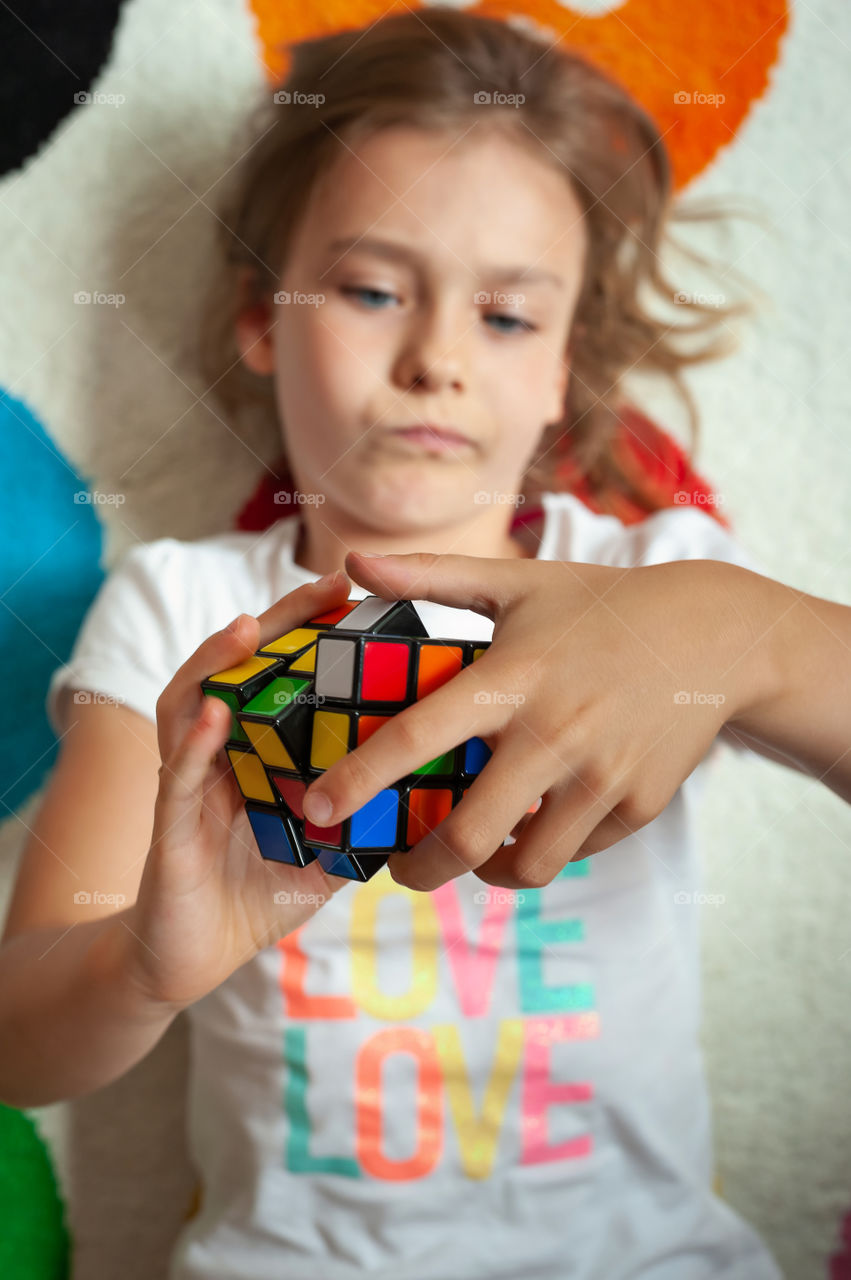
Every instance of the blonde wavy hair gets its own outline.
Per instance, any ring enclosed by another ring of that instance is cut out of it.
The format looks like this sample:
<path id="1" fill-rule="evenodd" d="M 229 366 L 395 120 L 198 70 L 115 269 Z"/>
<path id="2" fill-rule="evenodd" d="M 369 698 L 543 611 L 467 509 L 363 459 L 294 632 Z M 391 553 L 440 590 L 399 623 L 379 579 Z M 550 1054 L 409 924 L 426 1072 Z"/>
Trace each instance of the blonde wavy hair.
<path id="1" fill-rule="evenodd" d="M 751 218 L 751 211 L 707 201 L 687 207 L 674 199 L 669 155 L 654 121 L 623 87 L 577 52 L 533 34 L 526 27 L 442 6 L 388 15 L 363 29 L 343 31 L 290 45 L 289 71 L 275 92 L 292 95 L 284 107 L 271 90 L 250 117 L 245 156 L 234 169 L 218 227 L 221 267 L 215 274 L 201 317 L 199 363 L 213 394 L 238 430 L 241 415 L 251 404 L 281 439 L 272 381 L 252 373 L 239 358 L 233 325 L 239 308 L 271 297 L 286 263 L 290 244 L 317 178 L 332 165 L 342 148 L 393 125 L 459 134 L 483 121 L 480 93 L 519 95 L 519 105 L 489 105 L 486 121 L 563 172 L 583 210 L 588 236 L 584 274 L 565 354 L 571 368 L 562 421 L 547 428 L 526 478 L 526 493 L 566 486 L 559 478 L 559 460 L 566 456 L 607 510 L 606 495 L 616 490 L 652 509 L 661 504 L 620 464 L 615 446 L 627 403 L 622 382 L 633 369 L 666 377 L 686 407 L 693 453 L 699 432 L 698 411 L 682 376 L 685 366 L 727 355 L 737 344 L 727 322 L 754 308 L 748 299 L 720 306 L 683 295 L 665 275 L 660 261 L 666 240 L 701 269 L 718 265 L 672 238 L 671 224 L 722 220 L 733 214 Z M 656 314 L 659 305 L 676 305 L 676 325 Z M 298 95 L 321 95 L 321 101 L 302 105 Z M 282 455 L 278 474 L 287 476 L 287 461 Z"/>

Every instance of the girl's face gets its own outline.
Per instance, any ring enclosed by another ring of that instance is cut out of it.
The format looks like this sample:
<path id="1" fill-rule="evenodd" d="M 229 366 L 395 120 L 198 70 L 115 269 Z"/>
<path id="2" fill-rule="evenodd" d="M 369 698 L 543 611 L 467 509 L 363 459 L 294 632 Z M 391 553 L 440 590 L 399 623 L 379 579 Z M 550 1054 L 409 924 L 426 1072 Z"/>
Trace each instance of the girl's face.
<path id="1" fill-rule="evenodd" d="M 496 132 L 460 139 L 394 126 L 343 152 L 314 190 L 279 282 L 272 327 L 264 339 L 243 326 L 238 332 L 245 358 L 257 372 L 273 373 L 288 460 L 304 505 L 300 513 L 369 548 L 369 534 L 423 536 L 422 550 L 452 528 L 506 530 L 514 511 L 512 504 L 545 425 L 561 419 L 567 381 L 566 344 L 583 268 L 585 241 L 582 213 L 565 176 Z M 446 441 L 401 431 L 428 423 L 456 433 Z M 314 494 L 325 495 L 320 508 L 309 509 Z"/>

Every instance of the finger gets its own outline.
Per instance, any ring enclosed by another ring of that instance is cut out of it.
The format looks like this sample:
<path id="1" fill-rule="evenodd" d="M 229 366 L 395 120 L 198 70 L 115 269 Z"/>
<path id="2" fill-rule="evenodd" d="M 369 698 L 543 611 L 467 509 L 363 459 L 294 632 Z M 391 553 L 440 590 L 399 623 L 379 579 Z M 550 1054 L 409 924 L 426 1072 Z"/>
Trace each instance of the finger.
<path id="1" fill-rule="evenodd" d="M 345 602 L 349 598 L 350 580 L 341 569 L 314 582 L 301 585 L 280 599 L 257 617 L 260 627 L 259 647 L 295 628 L 318 613 L 327 611 L 335 605 Z"/>
<path id="2" fill-rule="evenodd" d="M 593 827 L 572 856 L 572 861 L 580 861 L 608 848 L 647 825 L 656 818 L 665 806 L 646 809 L 631 805 L 627 808 L 623 799 L 612 811 Z"/>
<path id="3" fill-rule="evenodd" d="M 391 856 L 387 866 L 396 882 L 418 891 L 429 891 L 485 863 L 502 844 L 509 832 L 523 819 L 550 781 L 545 771 L 551 767 L 551 757 L 542 751 L 531 752 L 526 736 L 514 734 L 503 740 L 463 798 L 438 825 L 410 851 Z"/>
<path id="4" fill-rule="evenodd" d="M 181 743 L 171 758 L 163 762 L 159 772 L 159 785 L 152 845 L 156 845 L 167 833 L 170 843 L 189 844 L 197 834 L 208 776 L 212 770 L 220 771 L 220 762 L 211 763 L 211 757 L 226 741 L 230 728 L 230 710 L 216 697 L 204 697 L 199 714 L 187 730 Z"/>
<path id="5" fill-rule="evenodd" d="M 459 555 L 424 553 L 399 554 L 367 558 L 356 552 L 348 552 L 345 566 L 352 579 L 381 597 L 423 600 L 470 609 L 495 620 L 504 610 L 508 603 L 529 587 L 529 561 L 492 559 Z"/>
<path id="6" fill-rule="evenodd" d="M 337 761 L 310 786 L 304 796 L 305 813 L 320 826 L 335 823 L 351 815 L 381 790 L 472 737 L 493 734 L 514 714 L 515 707 L 492 697 L 484 700 L 480 668 L 489 660 L 487 654 L 477 661 L 463 669 L 420 701 L 409 705 L 394 715 L 357 748 Z M 331 808 L 322 808 L 321 800 L 324 796 Z"/>
<path id="7" fill-rule="evenodd" d="M 258 617 L 243 613 L 225 628 L 208 637 L 178 669 L 160 696 L 157 705 L 157 724 L 161 759 L 168 759 L 199 712 L 203 695 L 200 685 L 205 678 L 242 662 L 262 645 L 295 627 L 315 614 L 348 598 L 349 580 L 342 574 L 298 587 Z"/>
<path id="8" fill-rule="evenodd" d="M 506 842 L 513 843 L 517 840 L 522 832 L 532 819 L 535 813 L 540 808 L 541 798 L 539 796 L 537 802 L 512 829 L 506 838 Z"/>
<path id="9" fill-rule="evenodd" d="M 256 619 L 246 614 L 241 614 L 225 628 L 208 637 L 178 669 L 159 697 L 156 706 L 158 740 L 161 759 L 165 761 L 171 758 L 190 727 L 198 717 L 205 696 L 199 684 L 208 676 L 238 664 L 254 651 L 257 627 Z"/>
<path id="10" fill-rule="evenodd" d="M 619 826 L 619 834 L 613 835 L 611 844 L 631 833 L 624 820 L 612 816 L 623 794 L 618 786 L 595 795 L 578 777 L 565 787 L 551 790 L 545 795 L 540 809 L 513 845 L 500 848 L 476 873 L 479 878 L 492 885 L 513 889 L 538 888 L 550 883 L 589 841 L 598 825 L 611 817 Z"/>

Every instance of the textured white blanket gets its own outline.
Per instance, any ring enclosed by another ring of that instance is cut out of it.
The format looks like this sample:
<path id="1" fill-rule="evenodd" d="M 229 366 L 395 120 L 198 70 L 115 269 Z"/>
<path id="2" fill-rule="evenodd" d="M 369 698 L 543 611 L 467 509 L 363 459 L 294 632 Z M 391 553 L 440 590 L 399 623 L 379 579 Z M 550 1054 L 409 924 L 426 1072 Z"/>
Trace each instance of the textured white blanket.
<path id="1" fill-rule="evenodd" d="M 124 495 L 94 512 L 105 536 L 105 566 L 134 541 L 159 536 L 197 537 L 229 526 L 278 444 L 259 435 L 247 448 L 199 398 L 204 389 L 193 363 L 193 339 L 211 245 L 218 178 L 235 157 L 234 130 L 264 80 L 256 16 L 243 0 L 130 0 L 121 7 L 112 47 L 91 86 L 93 101 L 70 112 L 25 163 L 0 179 L 0 390 L 25 407 L 78 475 L 103 493 Z M 724 1195 L 761 1231 L 791 1278 L 827 1277 L 851 1203 L 851 914 L 851 810 L 817 782 L 765 761 L 725 754 L 712 765 L 700 819 L 705 848 L 706 892 L 724 900 L 705 909 L 705 1043 L 715 1108 L 718 1169 Z M 849 602 L 849 230 L 848 65 L 851 25 L 844 0 L 808 0 L 795 6 L 766 90 L 691 189 L 758 200 L 773 229 L 740 224 L 721 249 L 765 294 L 765 308 L 735 357 L 691 376 L 704 424 L 697 464 L 723 494 L 736 533 L 772 576 L 811 593 Z M 78 1280 L 114 1275 L 151 1279 L 188 1202 L 192 1180 L 182 1152 L 179 1086 L 184 1040 L 179 1026 L 129 1078 L 83 1104 L 38 1113 L 70 1198 L 70 1170 L 87 1159 L 72 1209 Z M 38 795 L 28 795 L 0 828 L 0 888 L 5 896 Z M 683 437 L 681 417 L 659 387 L 636 383 L 636 396 L 659 424 Z M 625 32 L 652 22 L 653 4 L 575 5 L 575 12 L 619 14 Z M 34 448 L 25 475 L 6 476 L 38 522 L 41 456 Z M 727 5 L 706 0 L 701 18 L 727 22 Z M 7 429 L 32 435 L 31 422 L 14 413 Z M 79 301 L 79 294 L 120 296 L 123 301 Z M 851 1253 L 831 1279 L 851 1277 Z"/>

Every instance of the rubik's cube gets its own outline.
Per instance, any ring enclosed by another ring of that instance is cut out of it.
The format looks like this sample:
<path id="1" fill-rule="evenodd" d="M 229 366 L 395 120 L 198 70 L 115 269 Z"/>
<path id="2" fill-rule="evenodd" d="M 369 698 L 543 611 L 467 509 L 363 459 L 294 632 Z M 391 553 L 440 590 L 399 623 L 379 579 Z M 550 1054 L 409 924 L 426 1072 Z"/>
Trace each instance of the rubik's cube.
<path id="1" fill-rule="evenodd" d="M 319 615 L 258 649 L 253 658 L 201 681 L 203 693 L 221 698 L 232 710 L 232 725 L 225 747 L 259 851 L 265 859 L 303 866 L 315 860 L 330 874 L 365 881 L 378 871 L 394 851 L 409 850 L 450 813 L 491 755 L 483 740 L 474 737 L 440 755 L 381 791 L 347 819 L 332 827 L 317 827 L 304 817 L 303 796 L 312 780 L 365 740 L 398 711 L 428 694 L 478 658 L 488 648 L 488 642 L 432 638 L 411 601 L 388 602 L 374 595 Z"/>

